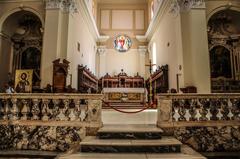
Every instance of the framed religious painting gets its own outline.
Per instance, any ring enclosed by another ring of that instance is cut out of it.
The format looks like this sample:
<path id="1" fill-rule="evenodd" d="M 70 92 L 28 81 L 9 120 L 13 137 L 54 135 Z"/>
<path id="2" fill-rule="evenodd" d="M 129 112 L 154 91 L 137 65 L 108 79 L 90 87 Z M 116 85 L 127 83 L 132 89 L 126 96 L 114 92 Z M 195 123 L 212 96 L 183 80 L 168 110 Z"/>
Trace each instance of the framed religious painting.
<path id="1" fill-rule="evenodd" d="M 15 79 L 15 86 L 16 92 L 21 93 L 28 93 L 32 92 L 32 82 L 33 74 L 33 70 L 16 70 Z"/>
<path id="2" fill-rule="evenodd" d="M 119 35 L 115 37 L 114 42 L 114 48 L 119 52 L 126 52 L 130 49 L 132 45 L 132 41 L 131 41 L 130 37 L 129 37 L 126 35 Z"/>

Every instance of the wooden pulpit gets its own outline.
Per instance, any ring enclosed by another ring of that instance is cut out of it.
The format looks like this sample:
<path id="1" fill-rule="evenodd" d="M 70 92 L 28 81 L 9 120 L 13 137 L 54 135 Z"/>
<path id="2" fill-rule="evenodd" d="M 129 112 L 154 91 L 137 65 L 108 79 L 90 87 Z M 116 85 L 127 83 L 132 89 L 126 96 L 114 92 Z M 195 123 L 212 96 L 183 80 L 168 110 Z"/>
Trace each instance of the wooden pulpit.
<path id="1" fill-rule="evenodd" d="M 53 61 L 53 91 L 56 93 L 62 93 L 64 92 L 66 87 L 66 83 L 68 72 L 69 63 L 67 60 L 63 59 L 62 63 L 60 59 L 56 59 L 58 60 Z"/>

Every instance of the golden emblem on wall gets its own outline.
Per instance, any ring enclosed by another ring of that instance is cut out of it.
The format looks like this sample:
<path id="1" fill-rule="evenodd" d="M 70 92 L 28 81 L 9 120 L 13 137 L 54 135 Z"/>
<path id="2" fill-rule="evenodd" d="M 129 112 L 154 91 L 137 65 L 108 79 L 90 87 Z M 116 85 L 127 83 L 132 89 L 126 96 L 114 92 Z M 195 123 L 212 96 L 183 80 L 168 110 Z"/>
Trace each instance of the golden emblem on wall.
<path id="1" fill-rule="evenodd" d="M 32 92 L 32 84 L 33 70 L 16 70 L 15 79 L 15 88 L 17 92 L 22 93 L 28 93 Z"/>

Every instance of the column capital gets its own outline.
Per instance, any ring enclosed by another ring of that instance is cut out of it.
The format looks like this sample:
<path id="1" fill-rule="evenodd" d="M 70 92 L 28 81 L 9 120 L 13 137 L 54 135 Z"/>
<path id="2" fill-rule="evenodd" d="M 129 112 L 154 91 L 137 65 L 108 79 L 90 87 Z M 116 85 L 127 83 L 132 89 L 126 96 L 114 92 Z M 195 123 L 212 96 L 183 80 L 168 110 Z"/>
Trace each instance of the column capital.
<path id="1" fill-rule="evenodd" d="M 138 51 L 141 55 L 145 55 L 147 52 L 147 46 L 138 46 Z"/>
<path id="2" fill-rule="evenodd" d="M 105 55 L 106 51 L 106 46 L 104 45 L 100 45 L 102 46 L 98 46 L 97 49 L 97 53 L 100 55 Z"/>
<path id="3" fill-rule="evenodd" d="M 204 0 L 172 0 L 171 3 L 170 10 L 169 12 L 175 15 L 180 14 L 178 13 L 186 11 L 196 8 L 205 8 L 205 4 Z"/>
<path id="4" fill-rule="evenodd" d="M 77 4 L 76 0 L 44 0 L 46 4 L 46 10 L 57 9 L 59 9 L 63 11 L 64 12 L 68 12 L 73 13 L 77 12 L 78 8 L 77 10 Z"/>

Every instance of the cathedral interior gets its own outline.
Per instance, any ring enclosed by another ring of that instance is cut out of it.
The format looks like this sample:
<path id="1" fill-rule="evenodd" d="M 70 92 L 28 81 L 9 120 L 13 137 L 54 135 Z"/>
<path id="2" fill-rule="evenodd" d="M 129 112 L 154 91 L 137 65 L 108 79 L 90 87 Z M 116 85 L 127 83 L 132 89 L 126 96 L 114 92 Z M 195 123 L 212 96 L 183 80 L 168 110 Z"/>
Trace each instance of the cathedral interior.
<path id="1" fill-rule="evenodd" d="M 0 0 L 0 158 L 80 159 L 123 159 L 223 159 L 240 159 L 240 153 L 240 0 L 235 0 Z"/>

